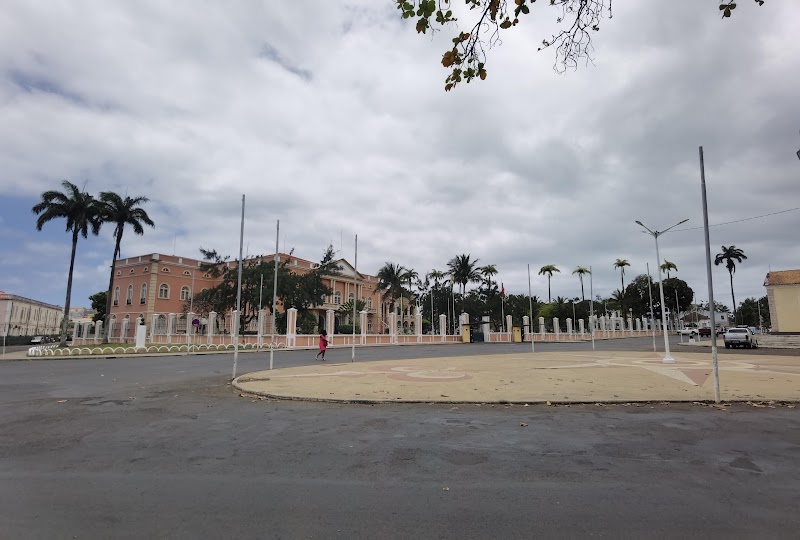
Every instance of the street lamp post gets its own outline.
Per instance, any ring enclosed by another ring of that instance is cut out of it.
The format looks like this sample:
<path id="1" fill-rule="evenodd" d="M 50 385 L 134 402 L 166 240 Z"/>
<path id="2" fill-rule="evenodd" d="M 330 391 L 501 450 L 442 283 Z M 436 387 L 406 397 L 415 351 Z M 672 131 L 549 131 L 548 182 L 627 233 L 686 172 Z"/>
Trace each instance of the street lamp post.
<path id="1" fill-rule="evenodd" d="M 572 303 L 573 311 L 572 328 L 573 338 L 574 336 L 577 322 L 576 318 L 575 301 L 573 298 Z"/>
<path id="2" fill-rule="evenodd" d="M 670 354 L 667 328 L 665 303 L 662 273 L 660 263 L 660 256 L 658 242 L 658 237 L 662 235 L 671 229 L 688 221 L 687 218 L 662 231 L 654 231 L 650 229 L 637 219 L 636 223 L 645 229 L 647 233 L 654 237 L 656 249 L 660 296 L 662 316 L 662 324 L 665 346 L 665 355 L 662 361 L 664 363 L 675 363 L 675 359 Z"/>

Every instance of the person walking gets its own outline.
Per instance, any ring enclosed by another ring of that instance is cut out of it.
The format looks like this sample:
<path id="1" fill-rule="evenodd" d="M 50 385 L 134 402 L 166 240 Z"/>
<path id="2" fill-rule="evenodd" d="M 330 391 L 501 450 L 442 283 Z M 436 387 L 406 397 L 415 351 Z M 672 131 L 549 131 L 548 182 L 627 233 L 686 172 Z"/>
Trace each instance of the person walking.
<path id="1" fill-rule="evenodd" d="M 320 351 L 316 354 L 316 359 L 320 359 L 320 354 L 322 361 L 325 361 L 325 353 L 328 345 L 327 332 L 326 330 L 322 330 L 319 337 L 319 347 Z"/>

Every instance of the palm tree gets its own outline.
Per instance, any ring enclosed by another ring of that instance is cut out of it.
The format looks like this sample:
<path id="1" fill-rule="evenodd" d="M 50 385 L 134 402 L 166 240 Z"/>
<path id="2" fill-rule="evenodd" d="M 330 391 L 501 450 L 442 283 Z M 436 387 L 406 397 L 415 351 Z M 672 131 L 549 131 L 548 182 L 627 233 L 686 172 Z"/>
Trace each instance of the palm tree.
<path id="1" fill-rule="evenodd" d="M 467 284 L 479 281 L 481 276 L 476 266 L 479 259 L 471 260 L 471 256 L 467 254 L 462 254 L 455 257 L 448 262 L 448 266 L 449 272 L 455 282 L 460 285 L 462 296 L 464 295 Z"/>
<path id="2" fill-rule="evenodd" d="M 585 299 L 583 277 L 586 274 L 590 274 L 590 270 L 582 266 L 578 266 L 571 274 L 578 274 L 580 281 L 581 285 L 582 297 L 582 301 L 585 301 Z"/>
<path id="3" fill-rule="evenodd" d="M 408 283 L 408 288 L 409 306 L 411 301 L 413 281 L 419 278 L 418 272 L 412 269 L 406 269 L 403 273 L 401 277 L 402 283 Z M 404 314 L 402 306 L 402 296 L 401 298 L 401 329 L 402 327 L 404 330 L 403 321 Z"/>
<path id="4" fill-rule="evenodd" d="M 548 303 L 551 303 L 551 291 L 550 284 L 551 278 L 554 272 L 560 273 L 560 271 L 555 265 L 551 264 L 550 265 L 546 265 L 540 268 L 538 275 L 547 275 L 548 279 Z"/>
<path id="5" fill-rule="evenodd" d="M 624 279 L 625 267 L 629 267 L 630 265 L 629 261 L 625 259 L 620 259 L 618 258 L 613 265 L 614 269 L 619 269 L 621 273 L 621 287 L 620 291 L 622 295 L 620 301 L 620 309 L 624 314 L 624 293 L 625 289 L 624 284 Z"/>
<path id="6" fill-rule="evenodd" d="M 678 270 L 677 266 L 672 262 L 665 259 L 663 264 L 660 265 L 661 271 L 667 273 L 668 279 L 670 278 L 670 270 L 673 270 L 677 272 Z"/>
<path id="7" fill-rule="evenodd" d="M 498 271 L 495 264 L 488 264 L 477 269 L 486 280 L 488 289 L 491 290 L 492 281 L 492 277 L 498 274 Z"/>
<path id="8" fill-rule="evenodd" d="M 384 291 L 382 297 L 385 302 L 389 298 L 392 312 L 394 312 L 395 306 L 395 302 L 398 298 L 402 298 L 404 289 L 402 285 L 403 281 L 403 276 L 406 270 L 402 265 L 387 262 L 378 272 L 376 277 L 380 278 L 376 289 Z"/>
<path id="9" fill-rule="evenodd" d="M 104 222 L 115 224 L 114 236 L 115 240 L 115 246 L 112 258 L 111 271 L 107 295 L 106 314 L 106 321 L 110 321 L 110 316 L 116 261 L 120 254 L 120 247 L 126 224 L 130 225 L 136 235 L 144 235 L 143 225 L 154 227 L 154 223 L 140 205 L 149 201 L 148 197 L 136 197 L 132 198 L 127 196 L 124 199 L 114 192 L 101 192 L 99 197 L 102 204 L 102 218 Z M 106 325 L 103 332 L 103 343 L 108 343 L 110 325 Z"/>
<path id="10" fill-rule="evenodd" d="M 443 279 L 446 275 L 444 272 L 434 269 L 432 269 L 428 275 L 430 278 L 434 280 L 434 287 L 438 288 L 439 286 L 439 280 Z"/>
<path id="11" fill-rule="evenodd" d="M 66 218 L 66 230 L 72 232 L 72 246 L 63 319 L 62 324 L 60 346 L 66 345 L 74 266 L 78 237 L 80 233 L 86 239 L 90 228 L 93 235 L 98 235 L 102 223 L 100 203 L 86 192 L 81 192 L 78 187 L 65 179 L 61 184 L 66 192 L 52 191 L 46 191 L 41 196 L 41 201 L 32 208 L 32 212 L 38 215 L 36 226 L 37 230 L 41 230 L 44 224 L 57 218 Z"/>
<path id="12" fill-rule="evenodd" d="M 722 248 L 722 252 L 716 255 L 715 260 L 715 265 L 719 265 L 723 262 L 727 263 L 725 267 L 729 270 L 733 308 L 733 318 L 736 322 L 736 305 L 732 277 L 733 273 L 735 273 L 736 266 L 734 260 L 740 263 L 748 258 L 743 251 L 733 245 L 727 247 L 723 245 Z"/>

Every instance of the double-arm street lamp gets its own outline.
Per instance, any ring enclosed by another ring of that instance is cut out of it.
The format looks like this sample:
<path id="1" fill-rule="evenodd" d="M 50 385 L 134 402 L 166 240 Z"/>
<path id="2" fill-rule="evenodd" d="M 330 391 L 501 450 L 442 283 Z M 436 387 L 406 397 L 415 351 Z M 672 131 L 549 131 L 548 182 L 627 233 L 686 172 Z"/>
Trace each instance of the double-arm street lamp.
<path id="1" fill-rule="evenodd" d="M 636 223 L 645 229 L 647 233 L 654 237 L 655 241 L 659 282 L 661 308 L 662 316 L 662 323 L 665 346 L 665 355 L 663 359 L 663 363 L 675 363 L 675 359 L 671 357 L 670 353 L 667 329 L 665 301 L 663 287 L 663 282 L 660 261 L 661 262 L 658 244 L 658 237 L 675 227 L 689 221 L 685 219 L 680 222 L 662 231 L 654 231 L 647 227 L 642 222 L 637 220 Z"/>

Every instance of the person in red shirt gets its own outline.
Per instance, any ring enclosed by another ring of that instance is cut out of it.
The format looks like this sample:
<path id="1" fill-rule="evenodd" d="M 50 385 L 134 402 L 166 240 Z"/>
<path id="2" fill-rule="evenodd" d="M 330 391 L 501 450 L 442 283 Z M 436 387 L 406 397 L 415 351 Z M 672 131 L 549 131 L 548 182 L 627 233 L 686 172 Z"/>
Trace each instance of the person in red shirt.
<path id="1" fill-rule="evenodd" d="M 322 361 L 325 361 L 325 354 L 328 343 L 327 334 L 327 330 L 322 330 L 319 337 L 319 347 L 320 351 L 316 354 L 316 359 L 319 359 L 321 354 Z"/>

